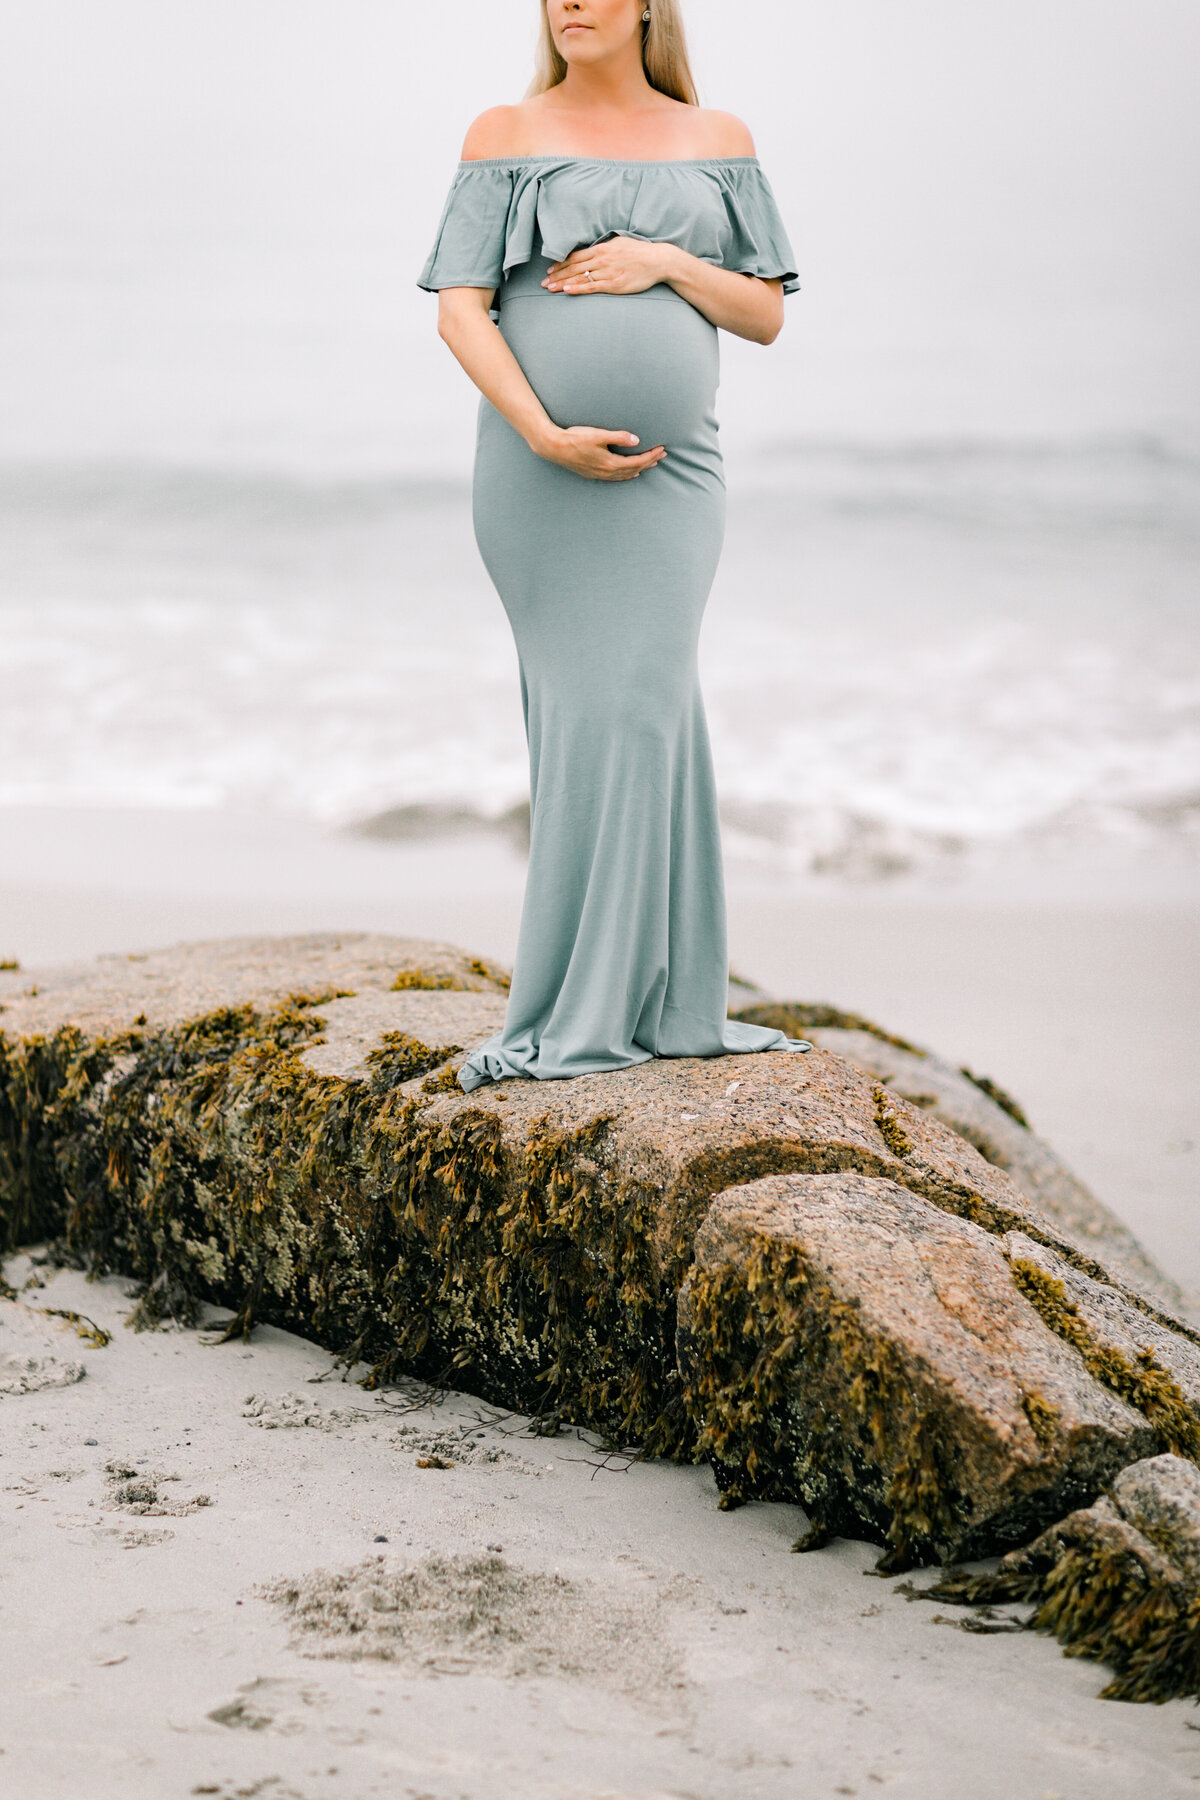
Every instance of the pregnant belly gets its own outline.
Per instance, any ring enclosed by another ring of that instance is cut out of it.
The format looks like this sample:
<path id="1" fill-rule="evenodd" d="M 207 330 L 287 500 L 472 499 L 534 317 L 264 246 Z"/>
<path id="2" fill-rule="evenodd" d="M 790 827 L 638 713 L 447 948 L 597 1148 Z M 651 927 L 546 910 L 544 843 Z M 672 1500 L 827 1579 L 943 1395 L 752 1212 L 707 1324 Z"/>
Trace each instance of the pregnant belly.
<path id="1" fill-rule="evenodd" d="M 692 306 L 668 290 L 660 289 L 639 295 L 551 296 L 520 295 L 502 302 L 499 328 L 552 420 L 561 427 L 583 425 L 635 433 L 643 450 L 663 443 L 670 448 L 716 448 L 715 397 L 719 373 L 717 330 Z"/>

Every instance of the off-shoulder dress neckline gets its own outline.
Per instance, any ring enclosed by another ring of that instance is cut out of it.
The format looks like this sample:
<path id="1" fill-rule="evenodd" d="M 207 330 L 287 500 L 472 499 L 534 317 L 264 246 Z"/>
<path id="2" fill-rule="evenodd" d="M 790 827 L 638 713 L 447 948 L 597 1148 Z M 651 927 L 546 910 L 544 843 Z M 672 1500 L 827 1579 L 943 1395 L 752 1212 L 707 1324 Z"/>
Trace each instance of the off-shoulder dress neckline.
<path id="1" fill-rule="evenodd" d="M 569 153 L 546 153 L 519 154 L 503 157 L 460 159 L 459 168 L 464 169 L 478 167 L 507 167 L 522 163 L 552 162 L 640 168 L 749 165 L 758 163 L 758 156 L 746 155 L 718 157 L 667 159 L 631 159 L 592 157 Z"/>

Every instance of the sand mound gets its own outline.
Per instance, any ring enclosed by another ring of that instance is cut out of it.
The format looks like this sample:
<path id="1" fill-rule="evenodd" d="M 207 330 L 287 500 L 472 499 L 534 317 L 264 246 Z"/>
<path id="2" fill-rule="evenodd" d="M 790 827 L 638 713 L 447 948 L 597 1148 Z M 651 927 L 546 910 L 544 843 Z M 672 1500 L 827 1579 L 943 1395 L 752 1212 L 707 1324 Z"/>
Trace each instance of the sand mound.
<path id="1" fill-rule="evenodd" d="M 501 1466 L 533 1476 L 541 1476 L 542 1470 L 530 1461 L 488 1440 L 484 1430 L 470 1427 L 433 1429 L 411 1424 L 400 1426 L 395 1435 L 395 1448 L 412 1453 L 421 1461 L 454 1466 Z"/>
<path id="2" fill-rule="evenodd" d="M 278 1395 L 247 1395 L 242 1413 L 250 1422 L 266 1429 L 293 1428 L 308 1428 L 331 1431 L 378 1418 L 378 1414 L 363 1408 L 341 1408 L 325 1409 L 314 1399 L 297 1392 L 288 1392 Z"/>
<path id="3" fill-rule="evenodd" d="M 499 1556 L 428 1558 L 414 1566 L 398 1565 L 379 1555 L 348 1569 L 315 1571 L 297 1581 L 281 1580 L 260 1590 L 265 1597 L 285 1606 L 298 1630 L 298 1648 L 308 1656 L 400 1662 L 417 1671 L 446 1674 L 483 1672 L 505 1677 L 535 1676 L 593 1680 L 633 1695 L 679 1685 L 679 1678 L 662 1635 L 661 1613 L 668 1596 L 623 1594 L 561 1576 L 516 1569 Z"/>
<path id="4" fill-rule="evenodd" d="M 0 1395 L 22 1395 L 48 1389 L 67 1387 L 81 1380 L 86 1372 L 84 1363 L 76 1361 L 64 1361 L 49 1355 L 32 1355 L 11 1354 L 0 1357 Z"/>
<path id="5" fill-rule="evenodd" d="M 105 1466 L 110 1505 L 137 1516 L 182 1517 L 211 1505 L 213 1501 L 207 1494 L 199 1494 L 189 1499 L 173 1499 L 160 1491 L 165 1483 L 179 1482 L 180 1477 L 151 1471 L 117 1460 L 110 1460 Z"/>

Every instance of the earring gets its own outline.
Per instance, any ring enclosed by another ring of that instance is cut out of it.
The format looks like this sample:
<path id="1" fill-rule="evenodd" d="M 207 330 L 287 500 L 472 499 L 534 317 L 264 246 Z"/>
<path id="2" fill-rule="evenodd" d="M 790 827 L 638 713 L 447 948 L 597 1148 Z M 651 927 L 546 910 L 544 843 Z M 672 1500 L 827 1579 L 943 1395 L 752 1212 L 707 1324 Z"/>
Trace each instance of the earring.
<path id="1" fill-rule="evenodd" d="M 649 23 L 651 20 L 651 12 L 647 10 L 643 12 L 642 19 L 642 23 Z"/>

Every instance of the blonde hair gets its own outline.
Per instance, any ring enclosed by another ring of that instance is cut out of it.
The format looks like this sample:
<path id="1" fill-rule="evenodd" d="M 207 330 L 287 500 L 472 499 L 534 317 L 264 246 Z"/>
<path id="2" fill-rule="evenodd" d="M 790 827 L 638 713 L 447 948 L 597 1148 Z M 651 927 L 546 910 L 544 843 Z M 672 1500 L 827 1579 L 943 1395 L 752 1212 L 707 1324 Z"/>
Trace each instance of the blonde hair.
<path id="1" fill-rule="evenodd" d="M 671 98 L 689 105 L 699 105 L 698 95 L 690 66 L 679 0 L 643 0 L 643 10 L 650 9 L 652 19 L 642 25 L 642 63 L 649 85 Z M 545 0 L 540 0 L 541 26 L 536 54 L 535 75 L 526 97 L 530 98 L 559 85 L 565 78 L 568 66 L 554 41 Z"/>

